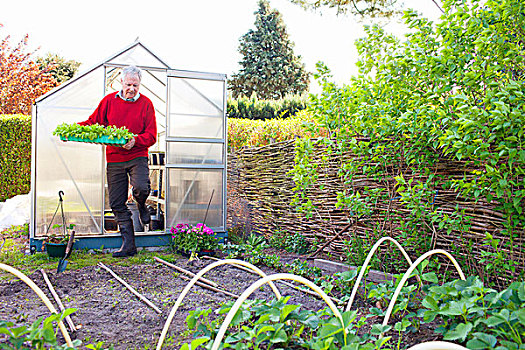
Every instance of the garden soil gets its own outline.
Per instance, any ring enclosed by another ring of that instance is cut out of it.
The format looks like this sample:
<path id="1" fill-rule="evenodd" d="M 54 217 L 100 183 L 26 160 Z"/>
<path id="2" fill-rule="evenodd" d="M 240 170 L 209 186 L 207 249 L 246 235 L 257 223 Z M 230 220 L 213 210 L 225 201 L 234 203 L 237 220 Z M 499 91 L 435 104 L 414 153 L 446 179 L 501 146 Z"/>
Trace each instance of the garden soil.
<path id="1" fill-rule="evenodd" d="M 70 262 L 66 271 L 60 274 L 47 270 L 48 276 L 66 308 L 74 308 L 78 310 L 71 316 L 73 322 L 81 327 L 71 338 L 81 340 L 86 344 L 103 341 L 106 348 L 112 345 L 117 349 L 151 349 L 155 347 L 170 311 L 180 293 L 187 283 L 171 268 L 152 260 L 150 264 L 128 266 L 106 265 L 161 310 L 159 314 L 134 295 L 104 269 L 96 266 L 75 269 L 74 262 Z M 47 309 L 31 289 L 19 280 L 14 279 L 9 281 L 0 281 L 0 320 L 7 320 L 20 324 L 30 324 L 39 317 L 49 315 Z M 222 304 L 229 301 L 235 301 L 232 297 L 197 286 L 194 286 L 183 302 L 170 326 L 165 348 L 179 349 L 181 344 L 189 340 L 192 334 L 187 330 L 185 318 L 190 310 L 211 308 L 215 310 Z M 257 276 L 231 266 L 220 266 L 205 276 L 217 283 L 221 289 L 239 295 L 251 284 L 257 280 Z M 327 307 L 325 303 L 314 297 L 284 285 L 276 284 L 282 294 L 291 296 L 289 303 L 302 305 L 304 309 L 317 310 Z M 205 259 L 189 262 L 187 258 L 169 256 L 159 253 L 160 257 L 195 273 L 213 261 Z M 47 295 L 53 301 L 52 296 L 39 270 L 29 276 Z M 251 298 L 270 300 L 274 294 L 267 285 L 255 292 Z M 433 338 L 431 332 L 425 332 L 405 341 L 414 342 L 418 338 L 429 340 Z M 276 272 L 266 268 L 262 268 L 268 274 Z"/>
<path id="2" fill-rule="evenodd" d="M 177 271 L 155 261 L 150 264 L 127 266 L 107 265 L 114 272 L 161 310 L 163 314 L 159 314 L 133 294 L 104 269 L 96 266 L 74 269 L 74 262 L 70 262 L 66 271 L 60 274 L 50 271 L 46 271 L 51 282 L 66 308 L 74 308 L 78 311 L 71 315 L 73 322 L 82 327 L 71 337 L 82 340 L 86 344 L 101 341 L 105 341 L 105 346 L 114 345 L 115 349 L 136 349 L 155 348 L 161 332 L 169 313 L 180 293 L 188 282 L 178 277 Z M 32 290 L 19 280 L 0 281 L 0 320 L 7 320 L 22 324 L 30 324 L 39 317 L 49 315 L 48 310 Z M 166 348 L 179 348 L 178 344 L 191 335 L 187 330 L 185 319 L 189 311 L 198 308 L 210 308 L 215 309 L 227 301 L 235 301 L 232 297 L 197 286 L 194 286 L 177 312 L 169 330 L 171 346 Z M 239 295 L 252 283 L 258 280 L 257 276 L 233 267 L 220 266 L 205 276 L 217 283 L 220 289 Z M 282 294 L 292 296 L 290 303 L 302 304 L 304 308 L 315 310 L 325 307 L 323 302 L 294 289 L 280 284 L 278 287 Z M 180 258 L 172 263 L 196 273 L 202 268 L 213 261 L 203 259 L 188 263 L 188 258 Z M 39 270 L 29 276 L 47 295 L 53 301 L 52 296 Z M 274 295 L 270 287 L 266 286 L 254 293 L 252 298 L 269 299 Z M 266 273 L 273 273 L 267 268 Z"/>

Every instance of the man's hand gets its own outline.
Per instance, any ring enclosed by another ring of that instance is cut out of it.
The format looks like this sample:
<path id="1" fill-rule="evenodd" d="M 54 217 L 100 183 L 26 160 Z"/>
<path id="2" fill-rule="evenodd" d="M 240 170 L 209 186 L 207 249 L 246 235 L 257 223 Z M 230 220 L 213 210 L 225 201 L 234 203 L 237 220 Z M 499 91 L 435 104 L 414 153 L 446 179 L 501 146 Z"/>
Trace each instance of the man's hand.
<path id="1" fill-rule="evenodd" d="M 127 150 L 129 150 L 134 146 L 135 142 L 135 138 L 130 139 L 125 145 L 121 146 Z"/>

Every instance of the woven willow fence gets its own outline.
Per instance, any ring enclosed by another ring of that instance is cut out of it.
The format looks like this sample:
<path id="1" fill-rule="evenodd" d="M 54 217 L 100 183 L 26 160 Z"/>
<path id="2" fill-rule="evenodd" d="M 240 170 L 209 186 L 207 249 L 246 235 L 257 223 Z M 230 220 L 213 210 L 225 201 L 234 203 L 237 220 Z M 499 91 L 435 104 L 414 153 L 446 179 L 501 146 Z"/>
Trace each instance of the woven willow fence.
<path id="1" fill-rule="evenodd" d="M 410 176 L 422 180 L 421 174 L 412 174 L 406 169 L 397 169 L 394 159 L 391 176 L 375 180 L 361 176 L 354 176 L 352 186 L 366 197 L 367 191 L 376 188 L 383 188 L 391 195 L 391 199 L 374 203 L 373 214 L 355 221 L 349 213 L 335 208 L 336 193 L 343 190 L 343 182 L 337 174 L 340 163 L 352 161 L 352 155 L 346 153 L 342 158 L 333 156 L 319 167 L 318 185 L 308 195 L 317 209 L 312 217 L 308 219 L 298 213 L 291 204 L 294 193 L 294 183 L 288 172 L 294 167 L 295 141 L 291 140 L 256 148 L 246 148 L 229 155 L 228 190 L 228 229 L 240 229 L 261 234 L 268 238 L 277 231 L 299 232 L 312 242 L 316 242 L 320 246 L 330 241 L 324 250 L 335 256 L 345 257 L 345 242 L 357 238 L 364 240 L 374 241 L 382 236 L 387 235 L 403 241 L 398 225 L 399 221 L 410 212 L 402 202 L 394 198 L 395 176 L 402 172 L 407 182 Z M 508 244 L 509 237 L 502 234 L 504 216 L 494 206 L 482 201 L 475 202 L 459 196 L 456 192 L 439 188 L 434 196 L 432 208 L 437 208 L 445 214 L 451 215 L 458 210 L 463 210 L 471 217 L 469 233 L 447 232 L 447 226 L 439 230 L 438 225 L 430 225 L 424 229 L 431 234 L 431 248 L 451 249 L 456 255 L 460 254 L 470 273 L 483 276 L 487 274 L 483 265 L 479 263 L 484 251 L 495 253 L 496 249 L 487 245 L 485 238 L 487 231 L 500 240 L 498 249 L 503 249 L 511 259 L 519 263 L 517 271 L 509 271 L 507 276 L 491 276 L 497 280 L 508 280 L 509 276 L 518 277 L 525 267 L 525 234 L 522 230 L 513 239 L 512 244 Z M 464 162 L 444 161 L 437 164 L 434 174 L 452 178 L 462 178 L 467 170 Z M 318 147 L 315 158 L 321 159 L 323 150 Z M 508 246 L 513 246 L 509 252 Z"/>

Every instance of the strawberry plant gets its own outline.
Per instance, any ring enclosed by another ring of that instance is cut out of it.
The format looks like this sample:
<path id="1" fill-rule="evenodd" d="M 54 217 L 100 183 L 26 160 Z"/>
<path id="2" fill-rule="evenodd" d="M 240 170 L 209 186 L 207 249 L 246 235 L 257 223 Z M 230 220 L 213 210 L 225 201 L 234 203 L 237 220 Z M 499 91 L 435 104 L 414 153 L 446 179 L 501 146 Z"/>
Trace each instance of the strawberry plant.
<path id="1" fill-rule="evenodd" d="M 424 309 L 420 310 L 424 322 L 431 322 L 438 318 L 442 320 L 442 325 L 436 329 L 437 333 L 443 334 L 444 340 L 464 342 L 469 349 L 523 349 L 525 342 L 525 282 L 514 282 L 506 289 L 500 292 L 484 286 L 482 282 L 476 277 L 470 277 L 465 281 L 456 280 L 439 286 L 430 287 L 428 293 L 422 303 Z"/>
<path id="2" fill-rule="evenodd" d="M 382 327 L 378 325 L 374 325 L 371 331 L 363 335 L 358 335 L 360 328 L 365 324 L 363 318 L 358 318 L 356 310 L 342 313 L 344 327 L 328 308 L 317 312 L 302 309 L 299 305 L 286 304 L 290 297 L 286 297 L 279 300 L 274 300 L 270 302 L 258 300 L 247 300 L 235 315 L 223 340 L 222 345 L 224 349 L 313 349 L 379 349 L 389 342 L 390 337 L 380 337 L 382 331 L 390 329 L 390 326 Z M 202 310 L 191 311 L 186 320 L 189 329 L 194 331 L 194 340 L 189 344 L 184 344 L 180 349 L 210 348 L 223 321 L 222 316 L 210 322 L 209 317 L 211 310 Z M 221 316 L 229 312 L 234 302 L 230 302 L 224 305 L 216 312 Z M 345 337 L 343 330 L 343 326 L 347 332 Z"/>

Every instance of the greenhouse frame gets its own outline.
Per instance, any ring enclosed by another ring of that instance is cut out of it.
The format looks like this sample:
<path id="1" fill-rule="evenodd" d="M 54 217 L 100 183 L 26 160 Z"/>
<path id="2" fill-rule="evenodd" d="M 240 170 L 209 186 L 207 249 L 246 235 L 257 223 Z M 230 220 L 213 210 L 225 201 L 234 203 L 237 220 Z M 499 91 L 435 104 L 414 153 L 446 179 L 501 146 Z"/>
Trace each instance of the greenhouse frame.
<path id="1" fill-rule="evenodd" d="M 180 223 L 195 224 L 203 222 L 221 237 L 226 237 L 226 166 L 227 162 L 226 97 L 226 74 L 221 74 L 172 69 L 142 44 L 137 41 L 93 67 L 37 99 L 32 109 L 32 148 L 30 242 L 32 252 L 42 250 L 42 243 L 50 235 L 63 233 L 65 227 L 74 227 L 76 241 L 74 247 L 78 249 L 119 248 L 121 243 L 120 233 L 110 209 L 107 192 L 105 145 L 80 142 L 63 142 L 52 133 L 59 124 L 80 122 L 87 119 L 105 95 L 121 89 L 120 76 L 122 68 L 133 64 L 142 70 L 140 93 L 150 98 L 155 108 L 158 134 L 157 143 L 149 149 L 150 178 L 152 190 L 147 202 L 152 216 L 150 227 L 142 227 L 131 202 L 127 205 L 132 209 L 137 247 L 155 247 L 169 244 L 170 228 Z"/>

